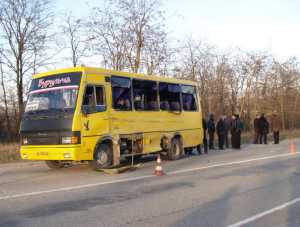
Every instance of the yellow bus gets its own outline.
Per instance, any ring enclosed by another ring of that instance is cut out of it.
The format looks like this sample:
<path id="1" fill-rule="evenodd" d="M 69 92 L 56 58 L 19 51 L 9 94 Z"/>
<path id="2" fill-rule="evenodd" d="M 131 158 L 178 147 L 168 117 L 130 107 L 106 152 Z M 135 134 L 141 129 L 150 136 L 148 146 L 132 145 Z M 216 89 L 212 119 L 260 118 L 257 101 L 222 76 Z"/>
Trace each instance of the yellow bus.
<path id="1" fill-rule="evenodd" d="M 21 140 L 21 158 L 28 160 L 44 160 L 50 168 L 61 168 L 67 163 L 88 161 L 94 169 L 107 168 L 120 165 L 120 160 L 132 157 L 138 157 L 144 154 L 159 152 L 164 152 L 170 160 L 175 160 L 181 157 L 186 149 L 199 148 L 203 138 L 201 107 L 196 83 L 191 81 L 108 70 L 99 68 L 85 67 L 75 67 L 38 74 L 33 76 L 25 109 L 20 128 Z"/>

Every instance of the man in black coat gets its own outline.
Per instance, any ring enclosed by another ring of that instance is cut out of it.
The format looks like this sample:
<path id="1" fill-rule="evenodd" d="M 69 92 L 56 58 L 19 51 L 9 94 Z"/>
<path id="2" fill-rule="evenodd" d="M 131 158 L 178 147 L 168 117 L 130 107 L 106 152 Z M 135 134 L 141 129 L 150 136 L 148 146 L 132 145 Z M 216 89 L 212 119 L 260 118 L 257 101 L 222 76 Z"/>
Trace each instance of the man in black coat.
<path id="1" fill-rule="evenodd" d="M 259 140 L 260 137 L 258 136 L 260 135 L 259 128 L 259 121 L 260 115 L 258 114 L 257 113 L 256 117 L 253 122 L 254 130 L 254 142 L 252 143 L 257 144 L 258 144 Z"/>
<path id="2" fill-rule="evenodd" d="M 207 135 L 206 137 L 207 126 L 206 121 L 203 117 L 202 121 L 203 129 L 203 139 L 204 153 L 207 154 L 208 152 Z"/>
<path id="3" fill-rule="evenodd" d="M 216 126 L 217 130 L 218 140 L 219 149 L 222 150 L 224 149 L 224 145 L 225 139 L 226 129 L 225 124 L 224 117 L 221 117 L 217 123 L 217 128 Z"/>
<path id="4" fill-rule="evenodd" d="M 211 114 L 207 123 L 207 126 L 209 138 L 209 149 L 214 149 L 214 141 L 215 127 L 214 116 L 215 115 Z"/>
<path id="5" fill-rule="evenodd" d="M 259 143 L 262 144 L 262 143 L 267 144 L 267 136 L 269 132 L 269 124 L 267 120 L 264 115 L 265 114 L 262 114 L 258 121 L 259 137 Z"/>
<path id="6" fill-rule="evenodd" d="M 241 145 L 241 133 L 243 129 L 243 124 L 241 120 L 240 119 L 238 114 L 236 114 L 232 116 L 231 130 L 232 148 L 239 149 L 240 149 Z"/>

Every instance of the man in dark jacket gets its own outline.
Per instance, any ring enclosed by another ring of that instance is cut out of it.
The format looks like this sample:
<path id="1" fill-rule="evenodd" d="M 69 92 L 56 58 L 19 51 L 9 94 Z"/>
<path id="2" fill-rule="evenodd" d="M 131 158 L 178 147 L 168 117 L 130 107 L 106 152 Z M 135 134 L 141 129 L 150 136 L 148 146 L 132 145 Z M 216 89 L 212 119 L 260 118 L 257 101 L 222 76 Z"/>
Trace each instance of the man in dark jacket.
<path id="1" fill-rule="evenodd" d="M 254 120 L 253 124 L 254 128 L 254 144 L 258 144 L 259 140 L 259 127 L 258 123 L 259 121 L 260 115 L 257 114 L 255 119 Z"/>
<path id="2" fill-rule="evenodd" d="M 209 138 L 209 149 L 214 149 L 214 141 L 215 127 L 214 116 L 215 115 L 211 114 L 207 123 L 207 126 Z"/>
<path id="3" fill-rule="evenodd" d="M 208 152 L 207 135 L 206 137 L 207 126 L 206 121 L 203 117 L 202 121 L 203 129 L 203 139 L 204 153 L 207 154 Z"/>
<path id="4" fill-rule="evenodd" d="M 218 140 L 219 149 L 222 150 L 224 149 L 225 136 L 226 130 L 225 126 L 224 117 L 221 117 L 217 123 L 217 128 L 216 126 L 217 130 Z"/>
<path id="5" fill-rule="evenodd" d="M 275 144 L 279 144 L 279 132 L 281 129 L 281 122 L 279 117 L 276 112 L 277 111 L 274 111 L 271 117 L 270 122 L 271 129 L 273 133 L 274 143 Z"/>
<path id="6" fill-rule="evenodd" d="M 243 129 L 243 125 L 240 119 L 238 114 L 236 114 L 232 117 L 231 132 L 232 144 L 232 148 L 239 149 L 240 149 L 241 143 L 241 133 Z"/>
<path id="7" fill-rule="evenodd" d="M 269 124 L 267 120 L 264 115 L 265 114 L 262 114 L 258 121 L 259 137 L 259 143 L 262 144 L 262 143 L 267 144 L 267 136 L 269 132 Z"/>

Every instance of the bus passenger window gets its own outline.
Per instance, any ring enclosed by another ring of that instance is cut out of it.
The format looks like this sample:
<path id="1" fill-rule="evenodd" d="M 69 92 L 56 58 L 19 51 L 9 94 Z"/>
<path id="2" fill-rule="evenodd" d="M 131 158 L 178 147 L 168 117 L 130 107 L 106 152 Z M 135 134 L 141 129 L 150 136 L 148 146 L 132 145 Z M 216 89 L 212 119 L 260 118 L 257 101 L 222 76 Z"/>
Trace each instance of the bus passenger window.
<path id="1" fill-rule="evenodd" d="M 134 106 L 135 110 L 144 110 L 149 111 L 158 110 L 157 95 L 157 83 L 154 81 L 140 80 L 134 79 L 133 82 L 133 96 Z"/>
<path id="2" fill-rule="evenodd" d="M 131 80 L 128 78 L 113 76 L 111 78 L 112 90 L 113 108 L 117 110 L 124 111 L 128 111 L 132 109 L 131 104 Z"/>
<path id="3" fill-rule="evenodd" d="M 180 86 L 177 84 L 160 83 L 159 87 L 160 101 L 160 106 L 161 110 L 168 110 L 175 111 L 179 111 L 181 110 L 180 93 Z"/>
<path id="4" fill-rule="evenodd" d="M 166 83 L 161 83 L 159 84 L 159 88 L 160 104 L 160 109 L 163 110 L 170 110 L 169 102 L 168 97 L 168 84 Z"/>
<path id="5" fill-rule="evenodd" d="M 183 110 L 186 111 L 197 111 L 197 107 L 196 94 L 195 88 L 196 87 L 187 85 L 183 85 L 181 86 L 182 92 Z"/>

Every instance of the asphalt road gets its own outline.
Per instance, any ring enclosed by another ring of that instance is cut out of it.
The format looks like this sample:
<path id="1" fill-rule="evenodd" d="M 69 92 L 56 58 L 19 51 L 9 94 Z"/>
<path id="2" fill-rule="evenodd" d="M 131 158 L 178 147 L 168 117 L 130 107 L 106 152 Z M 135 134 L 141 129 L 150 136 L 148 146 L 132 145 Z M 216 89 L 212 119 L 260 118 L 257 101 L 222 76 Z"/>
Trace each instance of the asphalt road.
<path id="1" fill-rule="evenodd" d="M 0 226 L 170 226 L 229 226 L 233 227 L 242 226 L 300 226 L 300 151 L 300 140 L 296 140 L 297 154 L 290 154 L 288 150 L 288 142 L 284 141 L 279 145 L 249 145 L 238 151 L 227 150 L 223 152 L 214 151 L 207 155 L 187 157 L 173 162 L 163 161 L 162 166 L 167 175 L 160 177 L 153 176 L 155 161 L 147 161 L 138 170 L 117 175 L 110 175 L 90 170 L 88 166 L 82 165 L 63 169 L 58 171 L 50 170 L 41 162 L 25 162 L 0 165 Z"/>

